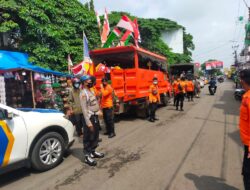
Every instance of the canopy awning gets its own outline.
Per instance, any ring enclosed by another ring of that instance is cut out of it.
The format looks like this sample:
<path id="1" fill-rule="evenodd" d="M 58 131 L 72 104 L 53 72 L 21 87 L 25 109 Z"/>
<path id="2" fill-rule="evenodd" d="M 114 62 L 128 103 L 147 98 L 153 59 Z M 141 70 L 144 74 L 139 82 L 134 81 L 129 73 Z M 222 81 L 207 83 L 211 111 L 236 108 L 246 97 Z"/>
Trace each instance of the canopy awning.
<path id="1" fill-rule="evenodd" d="M 67 74 L 59 72 L 33 65 L 33 64 L 28 61 L 28 55 L 24 53 L 18 52 L 14 52 L 10 51 L 0 50 L 0 73 L 6 72 L 9 71 L 21 70 L 23 69 L 45 74 L 52 74 L 58 76 L 67 76 Z"/>

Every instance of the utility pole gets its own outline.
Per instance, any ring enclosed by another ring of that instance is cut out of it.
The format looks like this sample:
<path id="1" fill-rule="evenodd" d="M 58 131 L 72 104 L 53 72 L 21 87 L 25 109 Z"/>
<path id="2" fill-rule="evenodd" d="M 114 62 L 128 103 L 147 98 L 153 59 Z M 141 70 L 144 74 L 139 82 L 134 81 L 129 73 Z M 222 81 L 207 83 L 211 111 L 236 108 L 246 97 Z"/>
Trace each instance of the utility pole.
<path id="1" fill-rule="evenodd" d="M 238 67 L 238 59 L 237 52 L 239 45 L 236 45 L 232 46 L 232 47 L 234 51 L 233 53 L 235 61 L 234 62 L 236 67 Z"/>

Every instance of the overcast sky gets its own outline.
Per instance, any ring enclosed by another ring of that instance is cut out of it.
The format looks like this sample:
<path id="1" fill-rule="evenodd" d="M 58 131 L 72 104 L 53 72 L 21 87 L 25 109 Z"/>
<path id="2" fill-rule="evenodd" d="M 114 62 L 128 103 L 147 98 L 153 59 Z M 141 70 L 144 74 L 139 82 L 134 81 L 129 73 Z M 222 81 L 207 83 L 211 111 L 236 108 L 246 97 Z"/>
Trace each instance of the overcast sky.
<path id="1" fill-rule="evenodd" d="M 247 10 L 242 0 L 124 0 L 94 0 L 96 10 L 101 14 L 103 14 L 105 6 L 109 11 L 125 11 L 140 17 L 151 18 L 155 18 L 162 17 L 171 19 L 186 27 L 188 33 L 193 35 L 196 48 L 193 54 L 193 61 L 202 63 L 209 59 L 216 59 L 224 61 L 226 67 L 233 63 L 232 46 L 237 45 L 243 46 L 244 36 L 244 26 L 245 22 L 240 22 L 236 21 L 239 16 L 244 16 L 246 22 L 248 15 Z M 237 49 L 239 53 L 241 48 Z M 88 0 L 83 0 L 81 1 L 85 2 Z M 250 0 L 246 0 L 250 4 Z"/>

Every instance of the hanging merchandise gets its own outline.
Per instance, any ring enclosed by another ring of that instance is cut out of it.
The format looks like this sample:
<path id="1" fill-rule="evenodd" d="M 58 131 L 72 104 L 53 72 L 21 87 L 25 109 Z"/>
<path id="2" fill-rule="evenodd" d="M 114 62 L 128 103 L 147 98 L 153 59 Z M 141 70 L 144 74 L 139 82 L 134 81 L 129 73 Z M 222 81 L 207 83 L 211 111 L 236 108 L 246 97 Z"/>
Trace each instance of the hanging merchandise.
<path id="1" fill-rule="evenodd" d="M 7 72 L 5 73 L 4 74 L 4 78 L 7 79 L 14 78 L 14 76 L 12 72 Z"/>
<path id="2" fill-rule="evenodd" d="M 16 80 L 20 81 L 21 79 L 20 75 L 19 75 L 17 71 L 15 74 L 15 80 Z"/>
<path id="3" fill-rule="evenodd" d="M 6 105 L 6 97 L 5 84 L 4 77 L 2 76 L 0 76 L 0 103 Z"/>

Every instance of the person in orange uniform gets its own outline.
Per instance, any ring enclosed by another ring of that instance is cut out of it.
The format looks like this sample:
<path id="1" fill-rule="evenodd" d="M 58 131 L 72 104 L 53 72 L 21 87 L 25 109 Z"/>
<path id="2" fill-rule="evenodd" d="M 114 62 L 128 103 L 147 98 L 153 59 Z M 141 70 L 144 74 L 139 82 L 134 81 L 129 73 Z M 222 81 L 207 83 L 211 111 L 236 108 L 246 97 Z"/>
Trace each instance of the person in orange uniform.
<path id="1" fill-rule="evenodd" d="M 178 82 L 175 78 L 174 81 L 172 84 L 174 95 L 174 104 L 172 105 L 176 106 L 176 102 L 177 98 L 176 97 L 176 93 L 178 85 Z"/>
<path id="2" fill-rule="evenodd" d="M 155 111 L 156 113 L 158 103 L 160 103 L 160 97 L 158 89 L 158 80 L 155 76 L 153 79 L 153 84 L 150 86 L 149 91 L 149 121 L 151 122 L 155 122 L 153 121 L 158 120 L 155 115 Z"/>
<path id="3" fill-rule="evenodd" d="M 240 134 L 241 140 L 244 145 L 244 155 L 242 171 L 243 178 L 245 189 L 245 190 L 249 190 L 250 188 L 250 69 L 248 69 L 240 72 L 240 77 L 241 83 L 246 92 L 243 96 L 243 97 L 240 109 L 240 123 L 239 121 Z"/>
<path id="4" fill-rule="evenodd" d="M 186 92 L 185 88 L 186 90 L 186 85 L 185 78 L 182 77 L 181 80 L 178 80 L 176 92 L 176 110 L 178 110 L 179 109 L 179 105 L 180 107 L 180 111 L 185 111 L 183 110 L 184 102 L 184 97 Z"/>
<path id="5" fill-rule="evenodd" d="M 114 126 L 113 106 L 113 88 L 108 84 L 108 80 L 105 78 L 102 79 L 101 92 L 101 106 L 103 110 L 103 116 L 106 127 L 107 132 L 104 134 L 108 135 L 109 138 L 112 138 L 116 136 Z"/>
<path id="6" fill-rule="evenodd" d="M 190 78 L 186 83 L 186 89 L 188 101 L 191 101 L 189 100 L 193 101 L 194 91 L 194 85 L 192 80 Z"/>

